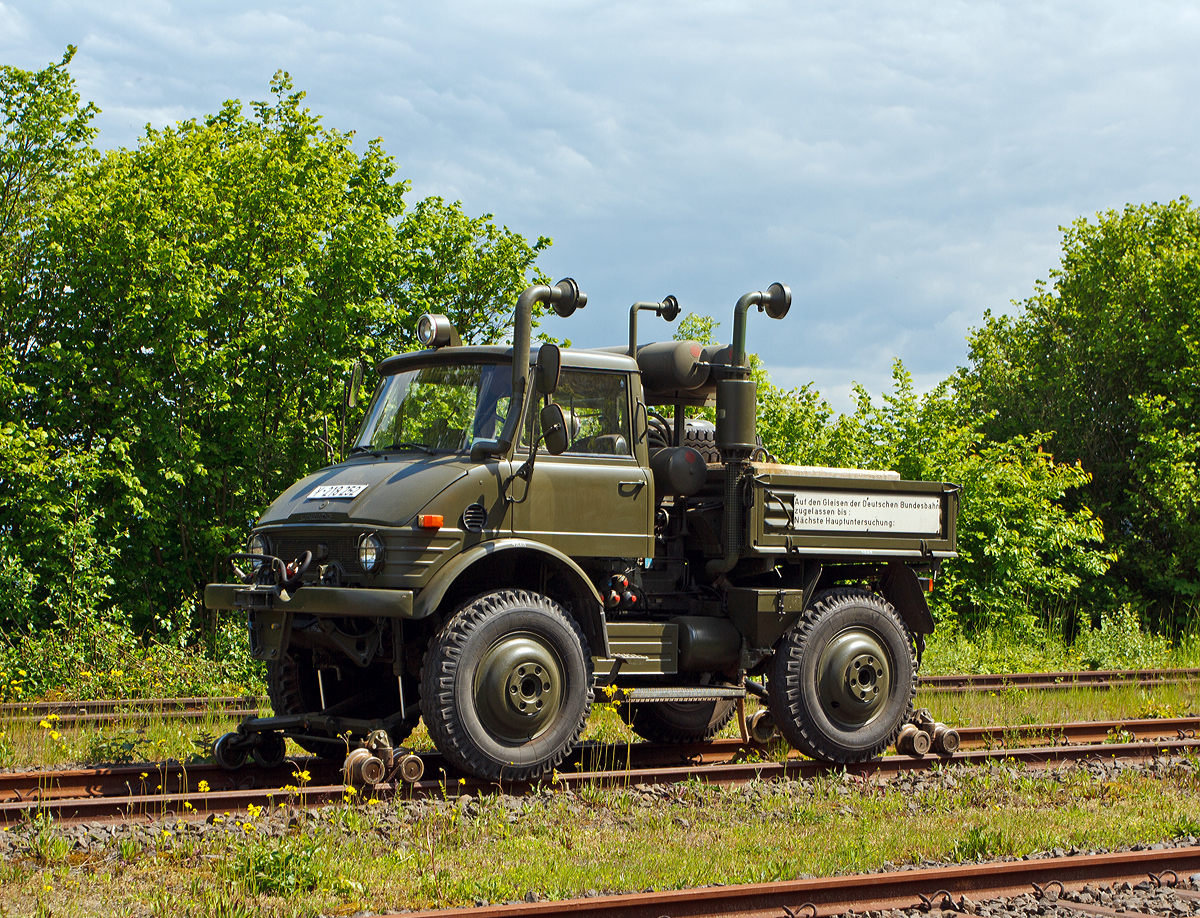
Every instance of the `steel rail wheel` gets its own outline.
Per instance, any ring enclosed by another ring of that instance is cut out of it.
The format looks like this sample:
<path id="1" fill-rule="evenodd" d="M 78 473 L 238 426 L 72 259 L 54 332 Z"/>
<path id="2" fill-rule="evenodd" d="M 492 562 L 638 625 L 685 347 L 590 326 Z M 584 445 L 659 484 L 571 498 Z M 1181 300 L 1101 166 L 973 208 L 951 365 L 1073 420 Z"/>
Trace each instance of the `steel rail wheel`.
<path id="1" fill-rule="evenodd" d="M 859 762 L 878 756 L 890 746 L 911 715 L 916 688 L 916 664 L 910 632 L 891 605 L 877 595 L 860 589 L 837 588 L 818 595 L 777 649 L 769 671 L 770 708 L 782 735 L 797 749 L 817 759 L 835 762 Z"/>
<path id="2" fill-rule="evenodd" d="M 452 764 L 483 779 L 521 781 L 534 780 L 550 772 L 568 753 L 585 726 L 592 699 L 592 665 L 586 641 L 577 623 L 554 600 L 530 591 L 504 590 L 482 595 L 462 605 L 432 640 L 422 670 L 422 711 L 432 740 Z"/>

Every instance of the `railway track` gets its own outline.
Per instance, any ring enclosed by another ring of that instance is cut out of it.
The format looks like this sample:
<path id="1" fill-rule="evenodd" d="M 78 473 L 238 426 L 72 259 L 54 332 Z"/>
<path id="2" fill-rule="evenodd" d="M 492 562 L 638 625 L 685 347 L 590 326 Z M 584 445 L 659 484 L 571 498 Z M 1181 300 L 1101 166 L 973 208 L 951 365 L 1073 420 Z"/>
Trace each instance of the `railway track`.
<path id="1" fill-rule="evenodd" d="M 203 697 L 22 702 L 0 704 L 0 722 L 34 722 L 53 716 L 61 726 L 109 722 L 150 717 L 179 720 L 202 720 L 217 716 L 232 718 L 256 716 L 262 711 L 271 709 L 269 699 L 261 696 L 229 696 L 225 697 Z M 1016 689 L 1035 690 L 1060 690 L 1085 688 L 1102 690 L 1118 686 L 1149 687 L 1200 682 L 1200 668 L 1123 671 L 1083 671 L 1001 674 L 922 676 L 918 693 L 979 692 Z"/>
<path id="2" fill-rule="evenodd" d="M 12 824 L 40 811 L 66 821 L 178 815 L 184 817 L 283 803 L 314 805 L 340 800 L 346 791 L 339 766 L 305 757 L 271 770 L 249 766 L 233 773 L 211 764 L 184 765 L 176 763 L 0 774 L 0 824 Z M 961 728 L 962 749 L 951 757 L 917 759 L 899 755 L 844 768 L 849 773 L 864 776 L 922 770 L 938 763 L 969 765 L 1009 760 L 1035 766 L 1096 758 L 1150 761 L 1164 754 L 1200 754 L 1200 717 L 1163 720 Z M 734 740 L 720 740 L 679 747 L 645 743 L 579 746 L 552 781 L 559 787 L 656 785 L 698 780 L 724 785 L 781 777 L 811 777 L 840 768 L 791 755 L 785 760 L 771 761 L 768 749 Z M 373 793 L 439 797 L 449 793 L 491 793 L 497 785 L 455 775 L 437 752 L 421 753 L 426 778 L 413 784 L 379 785 Z M 529 791 L 529 785 L 506 785 L 500 789 L 513 794 Z M 1023 739 L 1041 741 L 1041 745 L 1026 747 L 1007 746 Z M 1116 737 L 1125 742 L 1105 742 Z"/>
<path id="3" fill-rule="evenodd" d="M 63 726 L 154 718 L 171 720 L 202 721 L 216 717 L 235 718 L 258 715 L 261 709 L 270 709 L 269 699 L 257 696 L 230 696 L 226 697 L 190 697 L 135 699 L 107 699 L 84 701 L 22 702 L 0 704 L 0 722 L 14 723 L 35 722 L 52 717 L 58 725 Z"/>
<path id="4" fill-rule="evenodd" d="M 1186 887 L 1187 876 L 1200 870 L 1200 847 L 1190 846 L 1159 850 L 1084 855 L 797 880 L 460 909 L 453 914 L 465 918 L 537 918 L 568 913 L 589 918 L 733 918 L 778 918 L 782 915 L 816 918 L 853 912 L 858 915 L 895 909 L 933 914 L 977 913 L 981 905 L 989 907 L 987 913 L 1063 915 L 1068 910 L 1082 916 L 1140 918 L 1147 915 L 1178 916 L 1190 913 L 1200 894 Z M 1077 895 L 1085 886 L 1093 890 L 1108 889 L 1109 905 L 1098 905 L 1093 894 Z M 412 912 L 414 918 L 445 918 L 445 911 Z M 1116 888 L 1120 883 L 1136 887 L 1127 891 Z"/>
<path id="5" fill-rule="evenodd" d="M 164 719 L 200 720 L 214 716 L 237 717 L 258 715 L 260 711 L 271 709 L 269 699 L 262 696 L 227 696 L 223 697 L 190 697 L 72 701 L 9 702 L 0 704 L 0 722 L 28 722 L 54 717 L 60 725 L 101 722 L 153 716 Z M 1017 688 L 1046 690 L 1080 688 L 1106 689 L 1116 686 L 1156 686 L 1200 681 L 1200 669 L 1155 669 L 1131 671 L 1082 671 L 1033 673 L 923 676 L 918 691 L 931 693 L 950 692 L 979 692 Z"/>
<path id="6" fill-rule="evenodd" d="M 1101 690 L 1127 686 L 1148 687 L 1188 683 L 1200 680 L 1200 668 L 1184 669 L 1161 669 L 1118 671 L 1108 670 L 1029 673 L 921 676 L 919 691 L 934 693 L 995 691 L 999 689 L 1062 690 L 1085 688 Z"/>

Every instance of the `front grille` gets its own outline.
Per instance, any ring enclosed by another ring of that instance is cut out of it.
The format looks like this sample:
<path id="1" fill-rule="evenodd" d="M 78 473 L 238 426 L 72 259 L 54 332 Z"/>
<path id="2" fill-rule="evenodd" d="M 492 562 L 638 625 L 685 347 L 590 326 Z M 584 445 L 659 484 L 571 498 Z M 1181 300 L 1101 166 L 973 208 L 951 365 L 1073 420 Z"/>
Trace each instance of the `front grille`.
<path id="1" fill-rule="evenodd" d="M 312 551 L 315 559 L 319 558 L 318 546 L 324 544 L 328 549 L 328 557 L 318 562 L 326 564 L 333 562 L 340 564 L 344 570 L 358 570 L 358 536 L 317 532 L 301 537 L 292 537 L 281 539 L 272 539 L 273 554 L 289 562 L 303 555 L 305 551 Z"/>
<path id="2" fill-rule="evenodd" d="M 470 532 L 477 533 L 482 531 L 486 523 L 487 515 L 486 509 L 481 505 L 477 503 L 473 503 L 466 508 L 462 515 L 462 524 L 464 529 Z"/>
<path id="3" fill-rule="evenodd" d="M 267 531 L 263 533 L 270 538 L 273 554 L 289 562 L 300 557 L 307 551 L 313 552 L 314 561 L 310 571 L 315 572 L 321 565 L 336 564 L 351 578 L 363 574 L 358 558 L 358 540 L 367 532 L 376 532 L 385 542 L 384 573 L 392 576 L 419 577 L 447 551 L 457 545 L 461 532 L 453 528 L 432 532 L 421 530 L 413 531 L 355 527 L 341 530 Z M 321 558 L 320 545 L 325 545 L 329 553 Z"/>

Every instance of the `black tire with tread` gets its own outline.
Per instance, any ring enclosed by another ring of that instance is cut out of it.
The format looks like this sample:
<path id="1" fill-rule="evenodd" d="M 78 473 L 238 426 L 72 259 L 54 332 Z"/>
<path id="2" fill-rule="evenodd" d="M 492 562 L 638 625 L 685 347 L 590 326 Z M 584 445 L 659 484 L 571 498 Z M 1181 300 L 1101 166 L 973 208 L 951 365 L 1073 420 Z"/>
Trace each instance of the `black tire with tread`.
<path id="1" fill-rule="evenodd" d="M 532 591 L 508 589 L 482 594 L 462 604 L 432 639 L 422 667 L 422 711 L 429 734 L 440 752 L 457 768 L 483 779 L 500 781 L 533 781 L 551 773 L 570 751 L 586 725 L 593 698 L 593 666 L 586 639 L 578 623 L 554 600 Z M 532 740 L 519 745 L 508 744 L 488 731 L 481 721 L 473 698 L 476 669 L 487 653 L 504 638 L 518 633 L 535 634 L 552 645 L 561 665 L 564 682 L 563 702 L 548 728 Z"/>
<path id="2" fill-rule="evenodd" d="M 301 648 L 289 651 L 281 661 L 267 663 L 267 687 L 273 710 L 276 715 L 312 714 L 321 710 L 320 693 L 310 650 Z M 391 663 L 379 663 L 362 670 L 347 659 L 342 669 L 349 682 L 345 686 L 326 680 L 326 702 L 331 706 L 355 693 L 375 688 L 374 700 L 359 710 L 345 713 L 347 717 L 383 718 L 399 710 L 399 697 Z M 405 683 L 407 719 L 388 732 L 394 746 L 401 744 L 417 725 L 420 712 L 417 681 L 406 676 Z M 344 745 L 299 739 L 295 741 L 305 750 L 324 760 L 341 762 L 346 753 Z"/>
<path id="3" fill-rule="evenodd" d="M 890 603 L 875 594 L 862 589 L 841 587 L 823 592 L 813 599 L 797 624 L 782 640 L 770 665 L 768 684 L 770 709 L 781 734 L 794 747 L 815 759 L 840 763 L 862 762 L 880 756 L 894 741 L 912 714 L 917 682 L 917 668 L 912 639 L 906 625 Z M 880 715 L 855 730 L 840 730 L 823 712 L 817 697 L 816 670 L 822 651 L 834 637 L 850 626 L 875 632 L 890 654 L 892 671 L 892 689 Z"/>
<path id="4" fill-rule="evenodd" d="M 623 704 L 618 707 L 618 715 L 639 736 L 648 741 L 666 744 L 684 744 L 708 741 L 715 737 L 733 717 L 736 710 L 736 702 L 727 698 L 711 701 L 689 702 L 667 702 Z"/>
<path id="5" fill-rule="evenodd" d="M 720 451 L 717 447 L 715 430 L 704 427 L 689 426 L 684 428 L 682 446 L 694 447 L 701 455 L 707 464 L 717 464 L 721 463 Z"/>

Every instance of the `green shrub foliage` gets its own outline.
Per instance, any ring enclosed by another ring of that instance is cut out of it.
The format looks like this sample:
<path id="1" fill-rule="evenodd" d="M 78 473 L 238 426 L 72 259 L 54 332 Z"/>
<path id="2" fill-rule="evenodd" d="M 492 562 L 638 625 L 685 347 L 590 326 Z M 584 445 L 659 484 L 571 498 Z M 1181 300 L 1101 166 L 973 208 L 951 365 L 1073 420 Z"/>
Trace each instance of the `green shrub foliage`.
<path id="1" fill-rule="evenodd" d="M 970 337 L 970 367 L 961 374 L 964 390 L 977 410 L 991 417 L 984 430 L 994 439 L 1006 439 L 1036 429 L 1049 432 L 1048 445 L 1060 460 L 1081 464 L 1093 477 L 1080 490 L 1075 503 L 1090 506 L 1102 520 L 1119 557 L 1114 572 L 1130 595 L 1138 595 L 1174 618 L 1177 629 L 1200 595 L 1200 429 L 1200 213 L 1186 197 L 1169 203 L 1132 206 L 1080 219 L 1064 230 L 1062 263 L 1012 317 L 991 317 Z"/>

